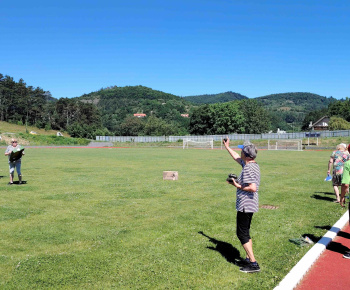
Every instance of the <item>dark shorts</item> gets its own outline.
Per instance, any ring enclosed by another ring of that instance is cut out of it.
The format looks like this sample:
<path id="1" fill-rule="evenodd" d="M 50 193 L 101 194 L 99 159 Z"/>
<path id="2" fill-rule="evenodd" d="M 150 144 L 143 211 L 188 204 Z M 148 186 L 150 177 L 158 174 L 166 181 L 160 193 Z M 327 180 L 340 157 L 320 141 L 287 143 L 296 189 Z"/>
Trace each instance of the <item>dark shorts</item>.
<path id="1" fill-rule="evenodd" d="M 333 186 L 341 186 L 342 182 L 342 175 L 333 175 L 332 178 L 332 182 Z"/>
<path id="2" fill-rule="evenodd" d="M 253 213 L 248 213 L 237 211 L 237 226 L 236 230 L 237 236 L 241 243 L 243 245 L 248 242 L 251 239 L 250 234 L 250 227 L 253 215 Z"/>

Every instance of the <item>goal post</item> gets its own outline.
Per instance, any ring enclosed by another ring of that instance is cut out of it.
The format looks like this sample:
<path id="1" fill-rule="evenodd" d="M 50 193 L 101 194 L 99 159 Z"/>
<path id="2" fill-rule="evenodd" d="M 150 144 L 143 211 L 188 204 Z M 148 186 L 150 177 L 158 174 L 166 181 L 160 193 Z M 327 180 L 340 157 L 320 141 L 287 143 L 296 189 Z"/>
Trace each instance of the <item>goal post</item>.
<path id="1" fill-rule="evenodd" d="M 291 150 L 302 151 L 302 140 L 300 139 L 274 139 L 276 140 L 269 139 L 268 142 L 268 150 Z"/>
<path id="2" fill-rule="evenodd" d="M 183 142 L 183 149 L 194 148 L 211 149 L 213 149 L 213 139 L 211 140 L 201 141 L 197 141 L 189 139 L 184 139 Z"/>

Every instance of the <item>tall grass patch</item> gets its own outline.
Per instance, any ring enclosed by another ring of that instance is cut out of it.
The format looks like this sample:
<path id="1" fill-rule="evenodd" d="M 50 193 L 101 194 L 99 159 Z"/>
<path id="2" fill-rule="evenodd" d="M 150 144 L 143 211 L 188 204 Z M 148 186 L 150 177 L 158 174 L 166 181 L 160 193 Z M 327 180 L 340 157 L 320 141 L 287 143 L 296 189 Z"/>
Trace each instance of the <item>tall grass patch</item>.
<path id="1" fill-rule="evenodd" d="M 50 149 L 28 148 L 22 162 L 23 179 L 28 182 L 20 186 L 8 186 L 8 169 L 5 157 L 0 168 L 0 232 L 0 287 L 10 289 L 45 288 L 80 288 L 101 289 L 105 288 L 150 289 L 180 288 L 193 289 L 245 289 L 249 288 L 269 289 L 274 288 L 309 248 L 299 248 L 288 240 L 306 234 L 314 238 L 321 237 L 326 231 L 327 226 L 333 225 L 345 211 L 333 202 L 332 187 L 330 183 L 324 182 L 330 151 L 315 152 L 311 151 L 298 152 L 260 151 L 257 160 L 261 168 L 262 180 L 259 192 L 260 205 L 272 205 L 275 209 L 262 208 L 253 217 L 252 232 L 255 253 L 262 269 L 261 273 L 249 275 L 240 272 L 233 258 L 244 257 L 244 252 L 235 234 L 235 188 L 225 182 L 228 173 L 239 173 L 241 169 L 224 150 L 191 150 L 156 148 L 113 148 L 109 149 L 75 148 L 54 148 Z M 179 171 L 179 181 L 162 180 L 162 171 Z"/>

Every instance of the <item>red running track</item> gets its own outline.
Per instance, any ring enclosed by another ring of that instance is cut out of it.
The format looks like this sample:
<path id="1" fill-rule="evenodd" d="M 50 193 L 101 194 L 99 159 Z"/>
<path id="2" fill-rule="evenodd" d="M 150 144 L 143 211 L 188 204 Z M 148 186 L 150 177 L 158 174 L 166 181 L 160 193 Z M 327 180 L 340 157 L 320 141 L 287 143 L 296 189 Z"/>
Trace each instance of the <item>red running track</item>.
<path id="1" fill-rule="evenodd" d="M 350 289 L 350 259 L 343 258 L 344 251 L 350 251 L 350 228 L 348 223 L 343 229 L 339 231 L 337 235 L 317 260 L 295 289 L 298 290 L 314 289 L 321 290 L 326 290 L 330 289 L 334 290 L 341 289 Z"/>

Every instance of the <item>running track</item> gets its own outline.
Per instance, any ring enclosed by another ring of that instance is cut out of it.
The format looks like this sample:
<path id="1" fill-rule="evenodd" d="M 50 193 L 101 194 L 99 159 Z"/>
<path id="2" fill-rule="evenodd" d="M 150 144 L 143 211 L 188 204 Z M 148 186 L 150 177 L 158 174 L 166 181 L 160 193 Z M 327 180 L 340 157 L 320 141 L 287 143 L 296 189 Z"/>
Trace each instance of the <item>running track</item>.
<path id="1" fill-rule="evenodd" d="M 329 244 L 326 249 L 310 269 L 303 279 L 295 289 L 298 290 L 315 289 L 320 290 L 327 289 L 350 289 L 350 259 L 346 259 L 342 257 L 345 251 L 350 251 L 350 228 L 348 222 L 338 233 L 336 237 Z"/>
<path id="2" fill-rule="evenodd" d="M 350 249 L 350 238 L 349 215 L 348 209 L 343 215 L 328 231 L 302 258 L 291 270 L 284 278 L 273 290 L 283 290 L 328 289 L 350 289 L 350 277 L 348 269 L 350 268 L 350 259 L 343 258 L 343 254 Z"/>

